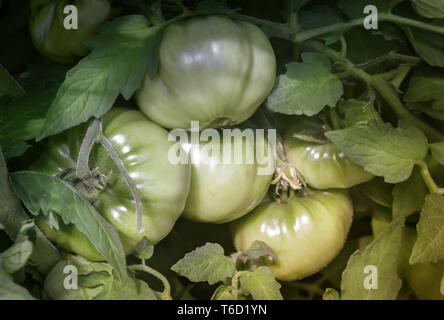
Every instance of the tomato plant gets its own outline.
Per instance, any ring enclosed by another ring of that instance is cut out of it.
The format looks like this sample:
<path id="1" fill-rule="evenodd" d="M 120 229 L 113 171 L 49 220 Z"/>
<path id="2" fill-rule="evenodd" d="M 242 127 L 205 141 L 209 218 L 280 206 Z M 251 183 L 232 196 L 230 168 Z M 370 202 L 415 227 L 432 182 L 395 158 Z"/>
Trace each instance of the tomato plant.
<path id="1" fill-rule="evenodd" d="M 442 299 L 444 295 L 444 97 L 444 4 L 437 0 L 352 1 L 346 0 L 229 0 L 0 0 L 0 259 L 0 299 L 150 299 L 277 300 L 281 299 L 382 300 Z M 184 307 L 163 309 L 181 317 L 197 310 Z"/>

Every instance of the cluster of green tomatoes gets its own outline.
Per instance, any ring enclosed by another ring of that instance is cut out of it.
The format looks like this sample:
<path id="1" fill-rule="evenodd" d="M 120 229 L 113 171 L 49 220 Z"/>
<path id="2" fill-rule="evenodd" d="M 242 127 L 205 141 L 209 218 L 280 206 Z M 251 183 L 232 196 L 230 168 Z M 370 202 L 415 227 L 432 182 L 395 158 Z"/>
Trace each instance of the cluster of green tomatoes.
<path id="1" fill-rule="evenodd" d="M 142 197 L 143 211 L 143 233 L 137 231 L 135 201 L 119 171 L 104 149 L 99 146 L 93 148 L 89 165 L 104 176 L 105 184 L 91 199 L 92 204 L 103 217 L 117 229 L 126 253 L 131 254 L 136 244 L 145 236 L 155 245 L 168 235 L 180 216 L 202 223 L 230 223 L 234 244 L 237 250 L 247 249 L 255 240 L 263 241 L 274 250 L 278 258 L 270 267 L 278 279 L 288 281 L 304 278 L 318 272 L 336 256 L 343 246 L 352 222 L 353 206 L 347 188 L 371 180 L 373 176 L 347 158 L 332 144 L 303 141 L 293 134 L 299 128 L 289 120 L 282 141 L 285 157 L 277 162 L 282 176 L 293 177 L 296 188 L 276 198 L 267 196 L 274 174 L 258 175 L 259 164 L 196 163 L 172 164 L 168 159 L 168 152 L 175 142 L 168 139 L 168 129 L 189 128 L 191 121 L 199 121 L 200 128 L 217 128 L 238 125 L 250 118 L 269 95 L 275 82 L 276 70 L 275 54 L 265 34 L 256 26 L 217 15 L 190 19 L 170 25 L 164 32 L 160 48 L 158 73 L 152 78 L 146 76 L 135 97 L 138 109 L 115 106 L 103 117 L 103 133 L 113 146 Z M 74 57 L 86 55 L 83 41 L 106 17 L 89 18 L 87 31 L 65 39 L 68 43 L 61 47 L 64 30 L 56 29 L 38 20 L 47 18 L 47 11 L 56 10 L 50 19 L 57 19 L 65 1 L 58 4 L 34 1 L 31 32 L 34 43 L 42 54 L 58 62 L 69 63 Z M 85 124 L 49 138 L 41 159 L 31 166 L 33 170 L 59 175 L 75 165 L 86 129 Z M 49 226 L 43 218 L 37 217 L 37 223 L 49 238 L 64 250 L 78 254 L 92 261 L 100 261 L 104 259 L 90 241 L 73 225 L 61 225 L 58 231 Z M 235 143 L 242 144 L 241 150 L 257 148 L 254 142 L 242 139 L 237 141 L 223 140 L 218 147 L 222 150 L 225 143 L 235 150 Z M 89 1 L 90 6 L 104 7 L 94 12 L 110 13 L 108 1 Z M 192 152 L 199 152 L 205 142 L 198 148 L 191 148 Z"/>

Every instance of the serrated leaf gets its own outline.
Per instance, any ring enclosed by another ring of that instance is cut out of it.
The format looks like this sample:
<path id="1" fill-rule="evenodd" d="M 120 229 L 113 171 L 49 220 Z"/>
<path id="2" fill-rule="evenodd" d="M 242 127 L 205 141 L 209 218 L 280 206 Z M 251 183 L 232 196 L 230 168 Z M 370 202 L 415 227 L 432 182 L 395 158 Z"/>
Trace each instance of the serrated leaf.
<path id="1" fill-rule="evenodd" d="M 324 134 L 334 143 L 351 159 L 355 162 L 364 167 L 365 170 L 375 175 L 384 177 L 384 181 L 388 183 L 396 183 L 404 181 L 410 177 L 415 163 L 422 160 L 426 156 L 428 149 L 427 139 L 421 131 L 413 127 L 407 126 L 401 122 L 399 128 L 394 128 L 388 123 L 383 123 L 375 121 L 370 121 L 367 126 L 357 126 L 341 130 L 331 131 Z"/>
<path id="2" fill-rule="evenodd" d="M 213 297 L 212 295 L 211 300 L 235 300 L 233 295 L 231 293 L 231 287 L 228 287 L 224 285 L 220 285 L 215 291 L 213 294 Z"/>
<path id="3" fill-rule="evenodd" d="M 365 101 L 354 99 L 348 99 L 340 102 L 337 107 L 338 111 L 342 114 L 344 122 L 344 127 L 351 127 L 355 125 L 367 125 L 368 121 L 373 120 L 381 120 L 381 118 L 374 108 L 372 101 Z"/>
<path id="4" fill-rule="evenodd" d="M 152 257 L 152 256 L 154 252 L 154 245 L 145 237 L 143 237 L 135 246 L 132 254 L 140 259 L 146 260 Z"/>
<path id="5" fill-rule="evenodd" d="M 247 271 L 239 277 L 240 287 L 243 292 L 252 296 L 254 300 L 282 300 L 283 298 L 280 292 L 281 285 L 276 281 L 275 276 L 271 270 L 266 267 L 262 266 L 252 272 Z"/>
<path id="6" fill-rule="evenodd" d="M 342 82 L 331 73 L 331 63 L 329 59 L 320 53 L 302 53 L 303 62 L 293 62 L 287 65 L 287 72 L 279 76 L 276 82 L 275 87 L 266 102 L 267 108 L 275 112 L 287 114 L 305 115 L 310 116 L 317 114 L 326 106 L 334 107 L 343 93 Z"/>
<path id="7" fill-rule="evenodd" d="M 89 45 L 93 48 L 92 52 L 67 73 L 67 77 L 60 88 L 48 112 L 42 129 L 38 138 L 40 140 L 48 136 L 53 135 L 87 121 L 92 116 L 99 118 L 109 110 L 120 92 L 127 101 L 139 86 L 146 72 L 152 76 L 157 71 L 158 52 L 160 41 L 161 29 L 154 27 L 150 28 L 148 22 L 144 17 L 133 15 L 118 18 L 102 26 L 97 36 L 89 41 Z"/>
<path id="8" fill-rule="evenodd" d="M 266 243 L 261 241 L 255 240 L 248 249 L 239 252 L 236 257 L 236 262 L 256 264 L 262 263 L 272 263 L 277 260 L 277 256 L 271 247 L 269 247 Z"/>
<path id="9" fill-rule="evenodd" d="M 230 278 L 234 275 L 235 269 L 235 265 L 233 261 L 224 255 L 224 250 L 218 243 L 206 243 L 205 245 L 197 248 L 191 252 L 186 254 L 185 257 L 180 260 L 174 265 L 170 269 L 194 282 L 207 281 L 210 285 L 220 281 L 224 281 L 226 278 Z"/>
<path id="10" fill-rule="evenodd" d="M 429 145 L 430 147 L 431 153 L 434 159 L 441 164 L 444 165 L 444 142 L 437 142 Z"/>
<path id="11" fill-rule="evenodd" d="M 397 273 L 398 263 L 398 258 L 402 242 L 402 233 L 404 225 L 404 218 L 399 218 L 391 223 L 389 227 L 378 236 L 362 251 L 358 250 L 351 256 L 342 275 L 341 288 L 341 295 L 343 300 L 395 300 L 402 285 L 402 282 Z M 373 280 L 377 279 L 377 284 L 368 280 L 371 275 L 375 276 Z M 370 283 L 378 288 L 371 289 L 365 285 Z M 367 271 L 368 266 L 372 266 L 370 273 Z"/>
<path id="12" fill-rule="evenodd" d="M 395 219 L 402 216 L 406 217 L 417 211 L 421 210 L 428 192 L 428 189 L 424 182 L 420 172 L 420 168 L 415 168 L 412 174 L 408 179 L 403 182 L 396 184 L 392 192 L 393 196 L 392 212 L 394 220 Z"/>
<path id="13" fill-rule="evenodd" d="M 0 284 L 1 282 L 0 291 L 0 300 L 33 300 L 35 299 L 24 287 L 20 286 L 12 281 L 11 277 L 0 267 Z"/>
<path id="14" fill-rule="evenodd" d="M 36 207 L 44 214 L 51 212 L 56 212 L 65 220 L 75 225 L 77 229 L 87 237 L 98 251 L 102 254 L 116 271 L 122 280 L 126 279 L 126 267 L 125 256 L 121 242 L 117 232 L 76 189 L 65 182 L 57 178 L 45 173 L 25 171 L 11 173 L 11 179 L 16 192 L 30 212 L 35 214 L 39 213 L 34 211 Z"/>
<path id="15" fill-rule="evenodd" d="M 332 288 L 327 288 L 323 294 L 323 300 L 340 300 L 340 295 L 338 291 Z"/>
<path id="16" fill-rule="evenodd" d="M 441 0 L 411 0 L 411 2 L 416 12 L 424 17 L 434 19 L 444 19 L 444 2 Z"/>
<path id="17" fill-rule="evenodd" d="M 426 198 L 422 213 L 417 224 L 417 229 L 418 237 L 413 247 L 412 253 L 410 257 L 410 264 L 433 262 L 444 258 L 444 199 L 442 195 L 438 194 L 429 194 Z"/>

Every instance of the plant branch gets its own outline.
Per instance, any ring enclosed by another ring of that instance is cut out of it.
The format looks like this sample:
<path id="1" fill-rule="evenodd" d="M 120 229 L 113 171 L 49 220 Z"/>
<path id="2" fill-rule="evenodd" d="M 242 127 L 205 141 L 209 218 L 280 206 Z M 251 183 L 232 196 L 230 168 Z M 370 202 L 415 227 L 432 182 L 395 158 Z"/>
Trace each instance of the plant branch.
<path id="1" fill-rule="evenodd" d="M 100 132 L 100 122 L 98 119 L 94 119 L 89 126 L 86 133 L 85 137 L 83 141 L 78 155 L 76 169 L 76 176 L 81 180 L 89 176 L 91 176 L 91 172 L 89 168 L 89 159 L 91 151 L 94 145 L 97 141 L 98 136 Z M 89 179 L 84 182 L 89 186 L 92 187 L 96 186 L 94 182 L 91 182 Z"/>
<path id="2" fill-rule="evenodd" d="M 425 161 L 421 161 L 417 163 L 420 168 L 420 171 L 423 179 L 428 188 L 431 193 L 437 193 L 444 194 L 444 188 L 439 188 L 436 184 L 431 175 L 428 167 Z"/>

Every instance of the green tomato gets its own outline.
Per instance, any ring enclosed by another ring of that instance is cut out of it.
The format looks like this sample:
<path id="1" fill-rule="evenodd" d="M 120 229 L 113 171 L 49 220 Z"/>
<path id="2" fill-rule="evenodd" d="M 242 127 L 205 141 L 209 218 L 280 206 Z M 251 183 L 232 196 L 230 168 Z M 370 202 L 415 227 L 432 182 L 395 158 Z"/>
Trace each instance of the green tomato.
<path id="1" fill-rule="evenodd" d="M 190 128 L 190 121 L 199 121 L 201 127 L 216 127 L 240 123 L 249 118 L 268 95 L 274 85 L 276 69 L 275 55 L 267 37 L 257 26 L 244 22 L 236 22 L 222 16 L 212 16 L 192 19 L 174 24 L 166 28 L 160 48 L 159 57 L 159 70 L 152 80 L 147 73 L 141 87 L 136 94 L 138 105 L 143 112 L 154 121 L 167 128 Z"/>
<path id="2" fill-rule="evenodd" d="M 168 141 L 168 132 L 164 129 L 149 120 L 139 111 L 114 107 L 103 119 L 103 133 L 109 140 L 122 161 L 138 189 L 143 199 L 143 222 L 144 232 L 139 234 L 136 227 L 136 216 L 134 200 L 126 183 L 121 176 L 119 171 L 103 147 L 99 146 L 95 147 L 90 158 L 90 168 L 98 168 L 99 172 L 106 176 L 106 187 L 95 195 L 94 206 L 101 215 L 117 228 L 126 252 L 130 253 L 137 242 L 145 236 L 153 243 L 157 243 L 165 237 L 171 230 L 184 208 L 190 185 L 190 164 L 172 164 L 168 158 L 168 153 L 174 142 Z M 69 168 L 74 168 L 85 131 L 85 126 L 79 126 L 57 136 L 50 137 L 48 145 L 42 157 L 31 169 L 56 175 Z M 57 242 L 63 249 L 77 253 L 91 260 L 98 260 L 97 253 L 84 235 L 72 226 L 62 226 L 59 231 L 55 230 L 49 231 L 48 227 L 42 226 L 49 238 Z"/>
<path id="3" fill-rule="evenodd" d="M 73 1 L 63 0 L 31 0 L 30 35 L 35 46 L 42 55 L 57 62 L 65 64 L 71 64 L 80 58 L 87 55 L 89 51 L 85 41 L 97 32 L 98 27 L 108 19 L 111 8 L 108 0 L 77 0 Z M 64 21 L 68 16 L 63 9 L 68 5 L 73 5 L 77 8 L 78 18 L 78 29 L 66 29 L 64 26 Z"/>
<path id="4" fill-rule="evenodd" d="M 295 166 L 306 183 L 311 186 L 318 189 L 341 188 L 349 188 L 358 184 L 371 180 L 374 176 L 366 171 L 360 166 L 353 162 L 331 142 L 322 143 L 310 142 L 304 141 L 293 136 L 293 132 L 291 131 L 284 137 L 284 145 L 288 162 Z"/>
<path id="5" fill-rule="evenodd" d="M 219 142 L 215 141 L 184 146 L 184 149 L 189 150 L 189 155 L 192 162 L 190 190 L 184 211 L 183 216 L 194 221 L 212 223 L 225 223 L 236 219 L 246 214 L 255 208 L 264 197 L 269 187 L 274 171 L 274 158 L 269 158 L 269 162 L 264 162 L 265 158 L 259 158 L 256 154 L 256 146 L 268 146 L 266 139 L 260 138 L 257 134 L 253 142 L 248 139 L 223 139 Z M 223 158 L 226 150 L 230 150 L 231 161 L 224 163 Z M 268 155 L 264 149 L 264 156 Z M 261 143 L 257 140 L 262 139 Z M 239 161 L 236 161 L 237 156 Z"/>
<path id="6" fill-rule="evenodd" d="M 249 214 L 232 224 L 235 246 L 238 251 L 246 249 L 256 240 L 265 242 L 272 248 L 278 257 L 277 261 L 269 266 L 279 280 L 291 281 L 307 277 L 321 270 L 337 255 L 343 246 L 352 222 L 353 210 L 351 199 L 345 190 L 336 190 L 332 191 L 307 191 L 301 196 L 294 196 L 285 202 L 271 202 L 262 204 Z"/>

